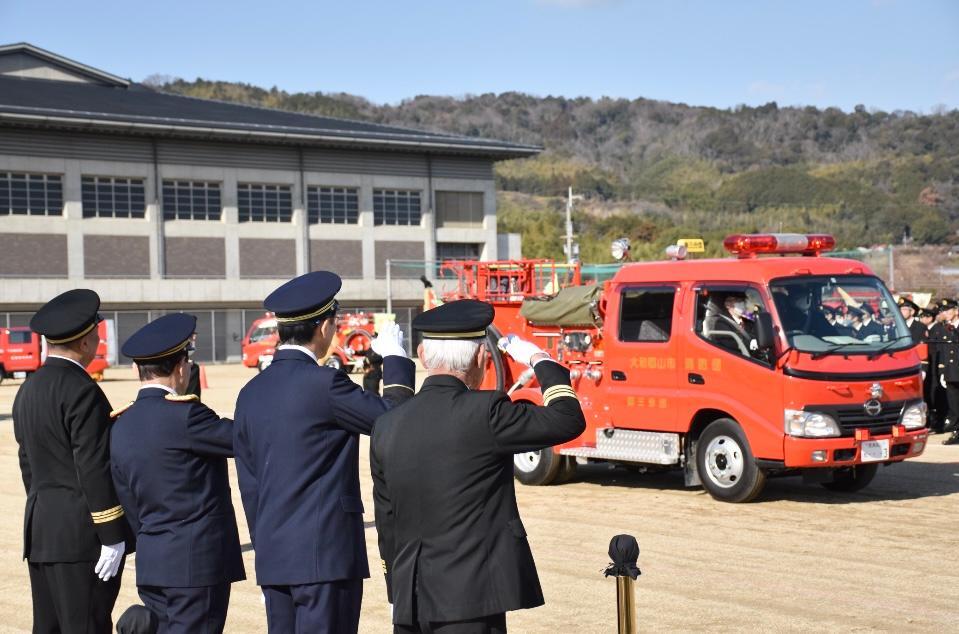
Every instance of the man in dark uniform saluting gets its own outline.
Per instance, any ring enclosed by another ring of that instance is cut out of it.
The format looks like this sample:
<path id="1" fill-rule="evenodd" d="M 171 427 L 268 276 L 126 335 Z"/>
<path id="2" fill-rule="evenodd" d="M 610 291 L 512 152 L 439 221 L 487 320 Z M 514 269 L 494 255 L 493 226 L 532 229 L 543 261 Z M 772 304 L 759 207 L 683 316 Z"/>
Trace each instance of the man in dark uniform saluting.
<path id="1" fill-rule="evenodd" d="M 197 318 L 186 313 L 167 314 L 141 328 L 124 343 L 122 353 L 135 361 L 142 385 L 134 402 L 114 412 L 117 417 L 111 433 L 112 476 L 128 520 L 137 537 L 136 575 L 139 594 L 147 608 L 157 616 L 160 634 L 222 633 L 230 596 L 230 583 L 245 579 L 238 532 L 229 483 L 227 459 L 233 456 L 233 424 L 229 419 L 222 419 L 192 394 L 185 394 L 192 366 L 189 355 Z"/>
<path id="2" fill-rule="evenodd" d="M 119 589 L 128 528 L 110 476 L 109 453 L 110 403 L 85 369 L 95 356 L 99 340 L 98 332 L 100 297 L 90 289 L 75 289 L 58 296 L 42 307 L 30 321 L 31 330 L 46 337 L 49 350 L 44 364 L 20 387 L 13 405 L 14 432 L 19 446 L 19 460 L 27 497 L 24 528 L 24 556 L 29 563 L 35 633 L 108 633 L 112 631 L 111 614 Z"/>
<path id="3" fill-rule="evenodd" d="M 339 276 L 322 270 L 297 277 L 271 293 L 264 302 L 266 309 L 276 314 L 280 342 L 271 365 L 242 388 L 236 405 L 234 435 L 239 486 L 255 552 L 257 582 L 263 590 L 270 633 L 346 634 L 358 631 L 363 579 L 369 577 L 358 474 L 359 434 L 369 434 L 377 417 L 413 394 L 414 368 L 401 345 L 401 334 L 396 326 L 384 328 L 373 342 L 373 350 L 384 358 L 384 398 L 364 391 L 340 371 L 318 365 L 317 359 L 325 354 L 336 332 L 337 293 L 342 285 Z"/>
<path id="4" fill-rule="evenodd" d="M 513 481 L 513 453 L 541 450 L 573 439 L 585 430 L 585 420 L 577 396 L 570 386 L 569 371 L 532 344 L 515 338 L 504 349 L 517 361 L 533 368 L 543 393 L 543 406 L 513 403 L 503 391 L 478 391 L 490 355 L 483 343 L 494 311 L 487 303 L 462 299 L 422 313 L 412 323 L 424 336 L 417 353 L 429 372 L 420 392 L 403 405 L 378 418 L 370 445 L 377 533 L 389 598 L 393 605 L 394 632 L 432 632 L 438 634 L 473 634 L 506 632 L 506 611 L 540 606 L 544 600 L 524 528 L 517 509 Z"/>

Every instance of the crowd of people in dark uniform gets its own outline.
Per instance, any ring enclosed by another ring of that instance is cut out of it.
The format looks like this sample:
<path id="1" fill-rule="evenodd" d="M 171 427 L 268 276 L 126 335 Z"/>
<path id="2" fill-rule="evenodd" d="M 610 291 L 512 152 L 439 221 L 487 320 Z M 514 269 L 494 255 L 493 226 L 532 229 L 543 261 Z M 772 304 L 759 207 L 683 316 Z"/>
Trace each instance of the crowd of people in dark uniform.
<path id="1" fill-rule="evenodd" d="M 545 602 L 513 491 L 512 455 L 568 442 L 585 430 L 585 420 L 566 368 L 532 343 L 510 337 L 501 348 L 516 361 L 533 369 L 543 392 L 543 406 L 513 403 L 504 392 L 480 389 L 489 356 L 485 341 L 494 312 L 488 304 L 472 300 L 451 302 L 420 314 L 411 324 L 423 339 L 417 351 L 429 375 L 414 395 L 414 369 L 396 324 L 382 328 L 373 342 L 367 385 L 383 383 L 383 396 L 354 384 L 345 373 L 317 364 L 335 336 L 340 277 L 324 270 L 297 277 L 269 294 L 263 305 L 277 317 L 280 340 L 272 364 L 241 388 L 232 420 L 219 416 L 188 389 L 197 369 L 191 358 L 196 318 L 182 313 L 168 314 L 144 326 L 123 343 L 121 352 L 135 362 L 141 385 L 134 402 L 112 410 L 103 392 L 84 370 L 97 349 L 100 298 L 92 290 L 70 290 L 47 303 L 32 317 L 31 328 L 48 339 L 48 361 L 18 391 L 12 411 L 25 492 L 24 556 L 29 566 L 35 633 L 109 633 L 127 554 L 135 552 L 136 586 L 143 605 L 130 606 L 116 624 L 119 633 L 222 633 L 229 607 L 231 584 L 247 578 L 228 476 L 228 460 L 233 457 L 270 633 L 346 633 L 358 631 L 364 578 L 369 577 L 359 476 L 359 435 L 370 435 L 375 521 L 395 632 L 505 633 L 507 611 L 538 606 Z"/>

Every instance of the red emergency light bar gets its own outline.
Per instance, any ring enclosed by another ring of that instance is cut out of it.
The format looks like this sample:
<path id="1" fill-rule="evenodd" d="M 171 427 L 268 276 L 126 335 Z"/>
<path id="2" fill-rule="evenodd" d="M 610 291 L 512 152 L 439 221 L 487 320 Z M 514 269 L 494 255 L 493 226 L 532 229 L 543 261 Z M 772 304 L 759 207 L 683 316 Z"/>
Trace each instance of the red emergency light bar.
<path id="1" fill-rule="evenodd" d="M 762 254 L 800 254 L 808 256 L 815 256 L 822 252 L 829 251 L 835 247 L 835 240 L 833 236 L 826 234 L 735 234 L 727 237 L 724 241 L 724 248 L 729 252 L 743 258 L 750 258 Z"/>

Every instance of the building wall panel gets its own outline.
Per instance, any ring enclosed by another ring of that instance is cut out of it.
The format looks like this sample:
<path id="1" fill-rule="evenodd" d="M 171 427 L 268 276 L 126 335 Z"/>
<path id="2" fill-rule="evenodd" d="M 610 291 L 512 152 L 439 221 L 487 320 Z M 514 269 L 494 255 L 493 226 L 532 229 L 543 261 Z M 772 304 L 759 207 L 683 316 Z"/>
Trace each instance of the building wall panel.
<path id="1" fill-rule="evenodd" d="M 388 241 L 375 241 L 375 270 L 377 278 L 384 278 L 386 273 L 386 260 L 414 260 L 421 261 L 425 259 L 424 242 Z M 423 273 L 422 269 L 411 267 L 396 267 L 391 271 L 391 276 L 397 278 L 407 277 L 412 278 L 417 278 Z"/>
<path id="2" fill-rule="evenodd" d="M 432 173 L 434 178 L 453 178 L 483 180 L 492 180 L 494 176 L 493 171 L 493 162 L 488 159 L 448 156 L 439 156 L 432 159 Z"/>
<path id="3" fill-rule="evenodd" d="M 63 234 L 46 234 L 0 233 L 0 277 L 67 277 L 68 271 L 67 236 Z"/>
<path id="4" fill-rule="evenodd" d="M 299 170 L 299 162 L 297 148 L 291 147 L 249 144 L 160 139 L 157 145 L 157 157 L 160 164 L 171 164 L 285 170 Z"/>
<path id="5" fill-rule="evenodd" d="M 335 272 L 343 278 L 362 278 L 363 274 L 362 251 L 362 240 L 310 240 L 310 271 L 327 270 Z"/>
<path id="6" fill-rule="evenodd" d="M 305 148 L 303 157 L 304 169 L 308 171 L 378 175 L 424 177 L 428 175 L 426 155 L 403 152 L 387 152 L 334 149 L 323 149 Z"/>
<path id="7" fill-rule="evenodd" d="M 166 269 L 165 277 L 225 278 L 225 241 L 221 238 L 179 237 L 167 237 L 164 241 L 164 248 Z"/>
<path id="8" fill-rule="evenodd" d="M 273 239 L 240 239 L 239 241 L 240 269 L 239 273 L 241 278 L 283 278 L 292 277 L 296 275 L 295 240 Z"/>
<path id="9" fill-rule="evenodd" d="M 31 130 L 9 129 L 0 128 L 0 154 L 9 154 L 26 156 L 113 161 L 152 162 L 153 156 L 151 143 L 148 139 L 115 135 L 92 135 L 66 132 Z"/>
<path id="10" fill-rule="evenodd" d="M 142 236 L 88 235 L 83 236 L 84 277 L 107 277 L 148 278 L 150 274 L 150 260 L 149 237 Z"/>

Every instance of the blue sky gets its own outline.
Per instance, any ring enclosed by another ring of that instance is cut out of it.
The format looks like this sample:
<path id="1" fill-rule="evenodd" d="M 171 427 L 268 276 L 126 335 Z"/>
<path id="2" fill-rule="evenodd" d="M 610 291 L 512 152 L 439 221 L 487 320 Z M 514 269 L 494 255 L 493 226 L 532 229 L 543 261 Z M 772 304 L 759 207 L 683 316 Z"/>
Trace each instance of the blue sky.
<path id="1" fill-rule="evenodd" d="M 115 74 L 140 80 L 152 74 L 237 81 L 295 91 L 348 92 L 389 104 L 420 94 L 462 95 L 516 90 L 537 95 L 639 97 L 721 107 L 777 101 L 781 105 L 837 106 L 850 111 L 857 103 L 889 111 L 899 109 L 929 112 L 939 106 L 959 108 L 959 0 L 742 0 L 495 0 L 465 1 L 341 0 L 336 2 L 234 1 L 85 2 L 52 0 L 0 0 L 0 43 L 26 41 Z"/>

